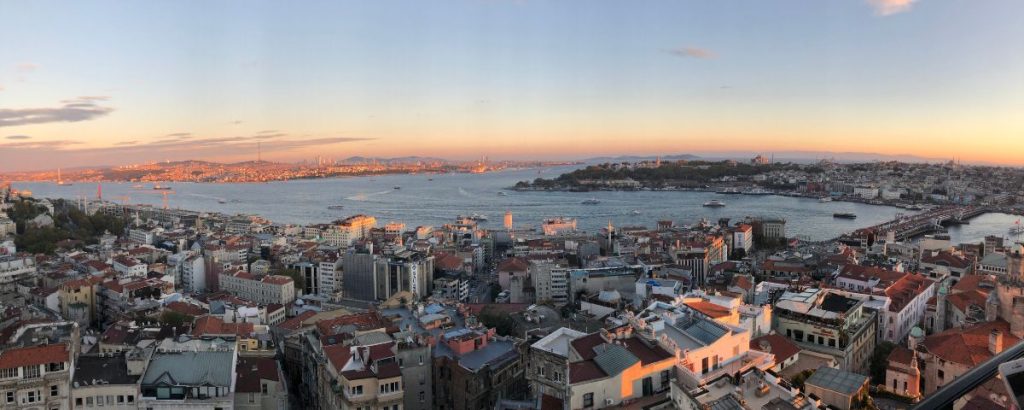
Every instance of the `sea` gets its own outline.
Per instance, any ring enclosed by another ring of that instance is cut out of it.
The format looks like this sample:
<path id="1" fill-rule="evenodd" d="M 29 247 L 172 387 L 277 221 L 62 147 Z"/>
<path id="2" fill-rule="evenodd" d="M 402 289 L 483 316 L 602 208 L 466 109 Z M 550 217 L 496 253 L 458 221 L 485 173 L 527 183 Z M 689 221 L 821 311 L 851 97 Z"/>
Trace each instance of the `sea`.
<path id="1" fill-rule="evenodd" d="M 816 241 L 834 238 L 844 233 L 892 219 L 898 215 L 914 212 L 895 207 L 836 201 L 824 203 L 814 199 L 774 196 L 725 195 L 711 192 L 675 191 L 610 191 L 576 192 L 516 191 L 507 189 L 519 181 L 555 177 L 575 167 L 554 167 L 537 169 L 520 169 L 478 174 L 413 174 L 298 180 L 263 183 L 194 183 L 178 182 L 160 183 L 171 188 L 167 193 L 168 207 L 229 214 L 256 214 L 278 223 L 293 224 L 325 223 L 356 214 L 374 215 L 380 224 L 399 221 L 409 227 L 450 223 L 459 215 L 481 215 L 488 218 L 483 227 L 501 228 L 505 211 L 512 211 L 515 229 L 538 228 L 545 218 L 559 217 L 576 218 L 580 231 L 595 232 L 608 225 L 654 227 L 659 220 L 672 220 L 678 225 L 693 225 L 705 220 L 713 223 L 724 217 L 736 222 L 746 217 L 785 218 L 787 236 Z M 987 235 L 1005 236 L 1019 217 L 1005 214 L 987 214 L 971 220 L 970 224 L 950 228 L 949 233 L 954 243 L 981 241 Z M 102 182 L 103 198 L 111 201 L 162 206 L 164 191 L 154 190 L 152 183 Z M 75 199 L 96 197 L 98 184 L 80 182 L 69 185 L 41 182 L 14 182 L 14 188 L 31 190 L 35 197 Z M 725 202 L 725 207 L 711 208 L 701 205 L 713 199 Z M 832 218 L 838 212 L 857 214 L 854 220 Z M 596 199 L 598 204 L 582 204 L 587 199 Z M 341 205 L 341 210 L 327 208 Z"/>

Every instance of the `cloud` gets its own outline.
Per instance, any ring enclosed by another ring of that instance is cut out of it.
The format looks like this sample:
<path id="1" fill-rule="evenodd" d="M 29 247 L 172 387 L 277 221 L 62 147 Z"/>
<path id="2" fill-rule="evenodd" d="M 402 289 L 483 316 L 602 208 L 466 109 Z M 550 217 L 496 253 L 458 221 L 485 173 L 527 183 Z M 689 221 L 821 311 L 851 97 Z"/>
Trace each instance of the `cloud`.
<path id="1" fill-rule="evenodd" d="M 11 135 L 4 138 L 11 140 L 24 140 L 29 139 L 32 137 L 25 135 Z"/>
<path id="2" fill-rule="evenodd" d="M 82 142 L 67 140 L 49 140 L 47 141 L 27 141 L 7 143 L 0 143 L 0 149 L 30 149 L 61 150 L 67 147 L 79 144 Z"/>
<path id="3" fill-rule="evenodd" d="M 15 67 L 18 72 L 25 73 L 33 72 L 39 69 L 40 66 L 38 64 L 29 62 L 18 63 Z"/>
<path id="4" fill-rule="evenodd" d="M 867 0 L 868 4 L 872 6 L 877 14 L 881 16 L 886 16 L 903 12 L 909 11 L 913 3 L 917 0 Z"/>
<path id="5" fill-rule="evenodd" d="M 106 115 L 113 111 L 113 108 L 102 106 L 96 102 L 106 101 L 108 97 L 90 96 L 61 101 L 60 107 L 40 108 L 6 109 L 0 109 L 0 127 L 60 122 L 76 122 L 90 120 Z"/>
<path id="6" fill-rule="evenodd" d="M 682 47 L 678 48 L 665 50 L 665 52 L 678 57 L 685 58 L 707 59 L 711 59 L 716 56 L 714 52 L 710 50 L 694 47 Z"/>

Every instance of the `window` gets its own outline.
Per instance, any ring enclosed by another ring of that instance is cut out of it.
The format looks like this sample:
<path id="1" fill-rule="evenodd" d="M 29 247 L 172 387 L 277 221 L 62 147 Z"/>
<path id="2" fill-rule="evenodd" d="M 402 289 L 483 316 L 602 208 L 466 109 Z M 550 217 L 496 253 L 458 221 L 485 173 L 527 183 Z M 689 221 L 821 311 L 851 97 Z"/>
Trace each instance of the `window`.
<path id="1" fill-rule="evenodd" d="M 670 371 L 668 370 L 663 370 L 660 374 L 661 385 L 661 389 L 665 389 L 669 387 L 670 379 Z"/>
<path id="2" fill-rule="evenodd" d="M 255 393 L 249 393 L 248 398 L 248 402 L 251 403 L 255 403 Z"/>
<path id="3" fill-rule="evenodd" d="M 944 371 L 942 370 L 938 370 L 937 374 L 939 379 L 942 380 L 944 379 Z"/>
<path id="4" fill-rule="evenodd" d="M 425 401 L 425 392 L 421 391 L 420 391 L 418 396 L 419 400 L 421 403 Z"/>
<path id="5" fill-rule="evenodd" d="M 897 388 L 897 380 L 893 379 L 893 390 L 895 391 Z"/>
<path id="6" fill-rule="evenodd" d="M 39 394 L 35 391 L 29 391 L 26 398 L 26 402 L 29 403 L 33 403 L 37 401 L 41 398 Z M 37 372 L 38 371 L 38 367 L 36 367 Z"/>
<path id="7" fill-rule="evenodd" d="M 268 394 L 269 388 L 268 390 L 268 385 L 264 383 L 264 384 L 261 385 L 261 393 L 264 395 Z"/>
<path id="8" fill-rule="evenodd" d="M 83 406 L 83 399 L 81 398 L 76 398 L 75 401 L 75 405 L 81 407 L 79 406 Z"/>
<path id="9" fill-rule="evenodd" d="M 117 398 L 117 404 L 120 404 L 118 405 L 125 403 L 125 396 L 121 395 L 118 395 Z"/>
<path id="10" fill-rule="evenodd" d="M 27 366 L 23 367 L 23 378 L 36 378 L 40 376 L 40 370 L 38 364 L 33 366 Z"/>
<path id="11" fill-rule="evenodd" d="M 47 371 L 52 372 L 65 370 L 65 363 L 63 362 L 54 362 L 56 363 L 51 363 L 47 365 Z"/>
<path id="12" fill-rule="evenodd" d="M 94 404 L 94 398 L 91 396 L 86 398 L 86 406 L 88 407 L 92 407 Z"/>
<path id="13" fill-rule="evenodd" d="M 822 336 L 818 336 L 818 344 L 823 345 L 825 344 L 824 339 Z"/>
<path id="14" fill-rule="evenodd" d="M 57 385 L 54 385 L 50 386 L 50 396 L 53 397 L 58 396 L 59 394 L 59 386 Z"/>
<path id="15" fill-rule="evenodd" d="M 10 391 L 6 393 L 6 402 L 9 403 L 14 403 L 15 401 L 15 392 L 11 391 Z"/>
<path id="16" fill-rule="evenodd" d="M 134 403 L 134 395 L 129 395 L 125 398 L 127 399 L 127 403 Z"/>
<path id="17" fill-rule="evenodd" d="M 583 395 L 584 404 L 583 402 L 584 407 L 593 407 L 593 393 L 587 393 Z"/>
<path id="18" fill-rule="evenodd" d="M 831 338 L 829 339 L 828 340 L 828 346 L 831 347 L 835 347 L 836 345 L 836 339 Z"/>
<path id="19" fill-rule="evenodd" d="M 357 386 L 352 386 L 351 389 L 351 395 L 354 396 L 358 396 L 363 394 L 363 388 L 362 384 Z"/>
<path id="20" fill-rule="evenodd" d="M 14 368 L 10 368 L 0 369 L 0 379 L 4 379 L 17 377 L 18 375 L 18 368 L 16 367 Z"/>

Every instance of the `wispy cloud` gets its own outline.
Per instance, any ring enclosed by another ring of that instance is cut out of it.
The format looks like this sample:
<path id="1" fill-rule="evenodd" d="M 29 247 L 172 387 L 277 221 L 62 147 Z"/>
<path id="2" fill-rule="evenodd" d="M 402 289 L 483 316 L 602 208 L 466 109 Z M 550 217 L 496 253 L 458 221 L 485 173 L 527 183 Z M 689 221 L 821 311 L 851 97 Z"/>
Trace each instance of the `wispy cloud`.
<path id="1" fill-rule="evenodd" d="M 26 140 L 31 138 L 30 136 L 24 135 L 11 135 L 4 138 L 11 140 Z"/>
<path id="2" fill-rule="evenodd" d="M 876 13 L 881 16 L 886 16 L 903 12 L 909 11 L 913 4 L 917 0 L 867 0 L 868 3 L 874 8 Z"/>
<path id="3" fill-rule="evenodd" d="M 21 62 L 23 63 L 18 63 L 15 67 L 18 72 L 22 73 L 26 73 L 33 72 L 39 69 L 40 67 L 38 64 L 30 62 Z"/>
<path id="4" fill-rule="evenodd" d="M 683 58 L 710 59 L 714 58 L 716 56 L 713 51 L 696 47 L 680 47 L 678 48 L 663 50 L 672 55 Z"/>
<path id="5" fill-rule="evenodd" d="M 94 119 L 108 114 L 113 111 L 113 108 L 99 105 L 98 102 L 106 101 L 108 97 L 96 96 L 87 96 L 61 101 L 61 105 L 57 107 L 39 108 L 0 109 L 0 127 L 59 122 L 76 122 Z"/>
<path id="6" fill-rule="evenodd" d="M 68 147 L 80 144 L 82 142 L 67 140 L 50 140 L 46 141 L 26 141 L 6 143 L 0 143 L 0 149 L 12 149 L 30 150 L 34 149 L 55 150 L 62 150 Z"/>

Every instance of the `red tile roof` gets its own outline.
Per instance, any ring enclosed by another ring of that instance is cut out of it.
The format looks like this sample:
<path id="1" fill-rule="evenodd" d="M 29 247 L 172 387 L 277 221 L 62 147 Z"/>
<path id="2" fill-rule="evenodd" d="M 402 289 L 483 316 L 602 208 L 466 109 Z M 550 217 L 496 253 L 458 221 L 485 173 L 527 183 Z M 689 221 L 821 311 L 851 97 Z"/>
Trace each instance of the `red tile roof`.
<path id="1" fill-rule="evenodd" d="M 361 331 L 383 328 L 387 328 L 389 323 L 379 313 L 375 312 L 369 312 L 346 315 L 317 322 L 316 326 L 321 336 L 335 335 L 341 333 L 343 327 L 352 326 Z"/>
<path id="2" fill-rule="evenodd" d="M 631 337 L 622 340 L 627 350 L 635 356 L 640 359 L 642 366 L 646 366 L 652 363 L 659 362 L 668 359 L 674 359 L 673 355 L 669 353 L 658 345 L 649 346 L 637 337 Z"/>
<path id="3" fill-rule="evenodd" d="M 603 378 L 607 376 L 593 360 L 586 360 L 569 364 L 569 382 L 572 384 L 580 383 L 592 380 Z"/>
<path id="4" fill-rule="evenodd" d="M 498 267 L 499 272 L 511 271 L 518 272 L 523 272 L 527 271 L 529 265 L 527 261 L 519 258 L 513 257 L 514 258 L 509 258 L 501 262 Z"/>
<path id="5" fill-rule="evenodd" d="M 305 311 L 300 314 L 294 317 L 288 319 L 278 325 L 279 328 L 290 330 L 297 330 L 302 326 L 302 322 L 316 315 L 316 312 L 312 311 Z"/>
<path id="6" fill-rule="evenodd" d="M 982 323 L 965 329 L 954 328 L 926 337 L 923 343 L 927 351 L 940 358 L 965 365 L 969 367 L 973 367 L 989 359 L 993 356 L 988 348 L 989 336 L 993 330 L 999 330 L 1002 334 L 1004 346 L 1012 346 L 1021 341 L 1010 332 L 1010 325 L 1000 318 L 995 321 Z"/>
<path id="7" fill-rule="evenodd" d="M 36 365 L 69 361 L 69 352 L 66 344 L 62 343 L 42 346 L 38 346 L 10 349 L 0 353 L 0 369 L 5 369 Z"/>
<path id="8" fill-rule="evenodd" d="M 966 269 L 972 265 L 972 261 L 960 256 L 944 251 L 942 251 L 935 254 L 925 253 L 921 258 L 921 262 L 942 266 L 946 266 L 958 269 Z"/>
<path id="9" fill-rule="evenodd" d="M 323 347 L 324 353 L 328 360 L 335 369 L 339 371 L 344 368 L 352 356 L 351 354 L 350 347 L 340 344 L 328 345 Z"/>
<path id="10" fill-rule="evenodd" d="M 236 368 L 236 391 L 243 393 L 261 393 L 262 380 L 276 381 L 280 381 L 278 365 L 277 361 L 269 357 L 257 357 L 239 356 Z"/>
<path id="11" fill-rule="evenodd" d="M 606 342 L 599 331 L 591 334 L 575 339 L 570 342 L 570 346 L 577 352 L 583 360 L 592 360 L 597 354 L 594 350 L 595 347 Z"/>
<path id="12" fill-rule="evenodd" d="M 222 320 L 214 316 L 207 315 L 199 318 L 195 321 L 195 327 L 192 332 L 193 336 L 220 335 L 233 335 L 241 337 L 247 337 L 253 334 L 254 326 L 252 323 L 226 323 Z"/>
<path id="13" fill-rule="evenodd" d="M 801 349 L 789 339 L 778 334 L 768 334 L 750 340 L 749 344 L 750 350 L 756 350 L 774 354 L 776 363 L 781 363 L 799 353 Z M 764 346 L 761 345 L 764 341 Z"/>
<path id="14" fill-rule="evenodd" d="M 902 364 L 908 366 L 910 366 L 913 359 L 913 352 L 907 348 L 902 346 L 896 346 L 891 352 L 888 357 L 888 361 L 891 363 L 893 362 Z"/>
<path id="15" fill-rule="evenodd" d="M 688 302 L 684 302 L 687 306 L 714 319 L 731 316 L 731 313 L 729 309 L 707 301 L 701 300 L 702 301 Z"/>

